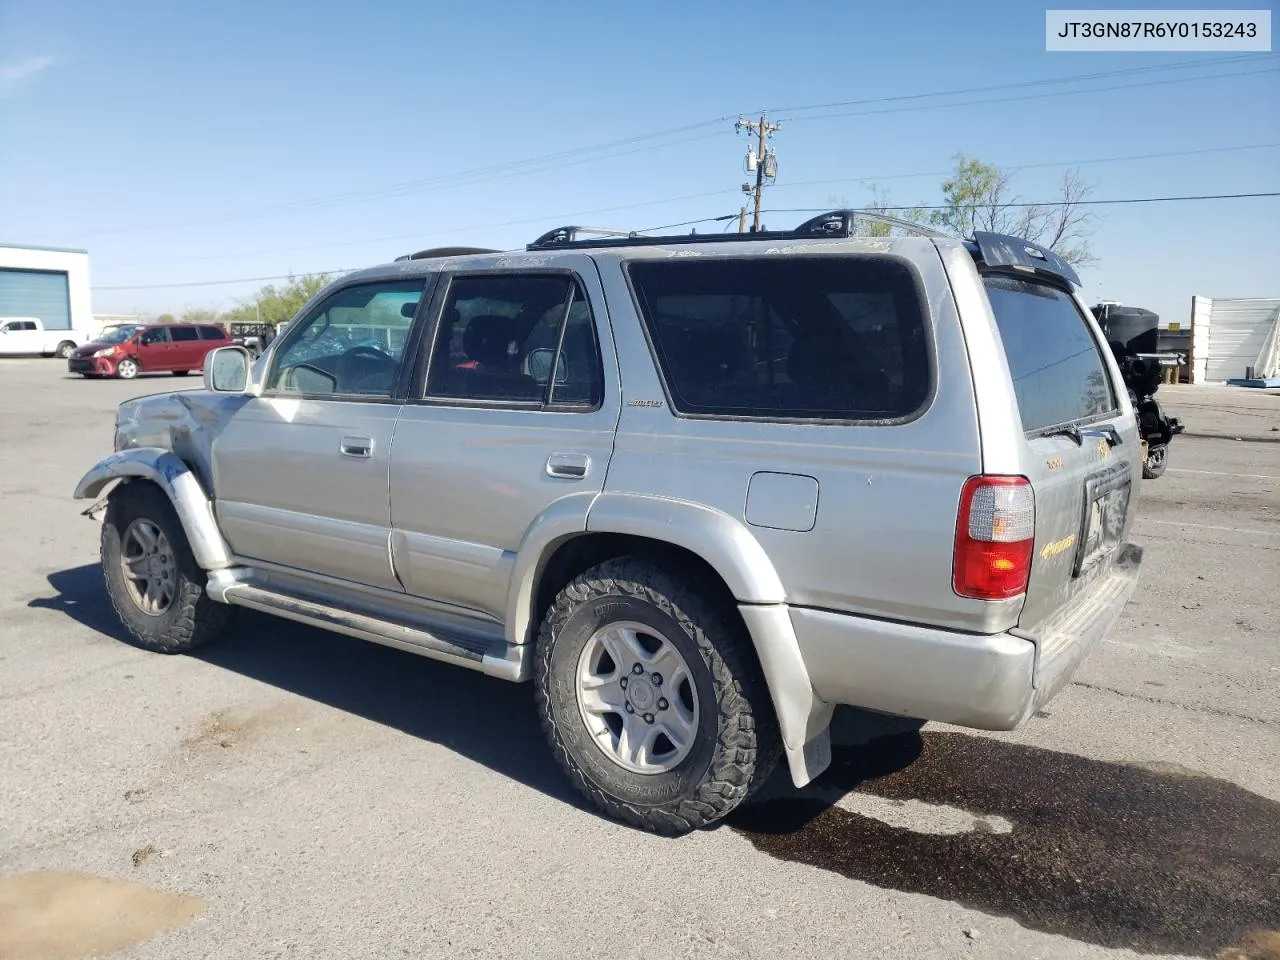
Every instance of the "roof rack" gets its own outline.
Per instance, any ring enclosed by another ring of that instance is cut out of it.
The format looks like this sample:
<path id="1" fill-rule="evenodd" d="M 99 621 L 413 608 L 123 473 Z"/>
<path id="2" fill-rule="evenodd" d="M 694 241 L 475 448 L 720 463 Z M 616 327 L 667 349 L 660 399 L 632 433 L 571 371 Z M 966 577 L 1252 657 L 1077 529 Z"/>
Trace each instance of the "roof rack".
<path id="1" fill-rule="evenodd" d="M 949 235 L 909 221 L 872 212 L 843 209 L 824 213 L 809 219 L 793 230 L 770 231 L 730 234 L 686 234 L 658 236 L 629 231 L 567 226 L 548 231 L 526 247 L 530 251 L 537 250 L 666 244 L 671 243 L 706 243 L 815 238 L 849 238 L 857 236 L 856 225 L 859 220 L 883 223 L 920 235 L 941 238 Z M 581 233 L 596 234 L 592 239 L 578 239 Z"/>
<path id="2" fill-rule="evenodd" d="M 446 247 L 430 248 L 395 258 L 396 262 L 415 260 L 440 258 L 469 255 L 484 254 L 501 252 L 495 249 L 474 247 L 455 246 L 457 247 Z"/>

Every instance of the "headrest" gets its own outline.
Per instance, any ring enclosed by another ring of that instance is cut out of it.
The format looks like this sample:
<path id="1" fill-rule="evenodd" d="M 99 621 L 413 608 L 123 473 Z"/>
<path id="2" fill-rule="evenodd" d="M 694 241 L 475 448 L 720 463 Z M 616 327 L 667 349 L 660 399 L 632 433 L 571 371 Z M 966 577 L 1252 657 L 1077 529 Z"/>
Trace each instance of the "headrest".
<path id="1" fill-rule="evenodd" d="M 510 364 L 518 351 L 518 325 L 514 318 L 495 315 L 478 315 L 469 320 L 463 336 L 463 349 L 468 358 L 485 365 L 502 366 Z"/>

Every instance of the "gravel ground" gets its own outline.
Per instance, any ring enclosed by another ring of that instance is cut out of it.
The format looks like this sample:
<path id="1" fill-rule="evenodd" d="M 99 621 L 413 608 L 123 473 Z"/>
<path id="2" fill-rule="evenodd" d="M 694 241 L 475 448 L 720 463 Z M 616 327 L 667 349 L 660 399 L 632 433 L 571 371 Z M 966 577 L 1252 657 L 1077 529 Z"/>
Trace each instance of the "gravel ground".
<path id="1" fill-rule="evenodd" d="M 838 714 L 834 768 L 810 789 L 763 802 L 716 830 L 668 841 L 620 827 L 583 809 L 546 753 L 528 689 L 313 629 L 247 614 L 226 641 L 193 658 L 148 655 L 124 644 L 105 597 L 97 561 L 97 527 L 69 495 L 81 473 L 109 450 L 114 404 L 134 394 L 196 385 L 163 378 L 127 384 L 66 379 L 56 361 L 0 362 L 8 416 L 0 420 L 0 944 L 0 958 L 77 957 L 120 947 L 125 958 L 268 957 L 708 957 L 1043 958 L 1156 955 L 1280 957 L 1280 616 L 1280 445 L 1204 437 L 1177 438 L 1165 478 L 1143 484 L 1137 537 L 1147 548 L 1142 587 L 1116 630 L 1048 709 L 1017 733 L 987 734 Z"/>

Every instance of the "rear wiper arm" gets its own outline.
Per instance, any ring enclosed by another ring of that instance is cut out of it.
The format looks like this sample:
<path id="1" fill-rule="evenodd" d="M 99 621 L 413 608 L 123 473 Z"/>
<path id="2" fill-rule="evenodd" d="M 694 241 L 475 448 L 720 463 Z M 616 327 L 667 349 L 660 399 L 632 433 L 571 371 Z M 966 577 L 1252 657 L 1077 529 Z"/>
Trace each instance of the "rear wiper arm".
<path id="1" fill-rule="evenodd" d="M 1042 437 L 1065 436 L 1071 439 L 1079 446 L 1083 446 L 1084 436 L 1079 427 L 1073 424 L 1070 424 L 1051 429 L 1041 434 Z"/>

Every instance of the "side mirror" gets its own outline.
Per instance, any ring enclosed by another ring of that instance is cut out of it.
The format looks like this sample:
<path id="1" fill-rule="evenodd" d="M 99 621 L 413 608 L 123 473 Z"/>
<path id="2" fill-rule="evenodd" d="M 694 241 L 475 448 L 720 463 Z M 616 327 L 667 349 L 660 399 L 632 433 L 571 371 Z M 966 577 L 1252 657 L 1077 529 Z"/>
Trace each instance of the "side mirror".
<path id="1" fill-rule="evenodd" d="M 247 388 L 250 365 L 249 353 L 243 347 L 230 346 L 216 349 L 206 355 L 203 367 L 204 386 L 208 390 L 217 392 L 238 393 L 242 392 Z"/>

